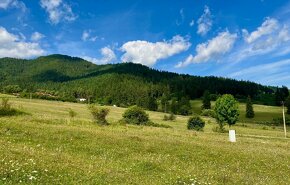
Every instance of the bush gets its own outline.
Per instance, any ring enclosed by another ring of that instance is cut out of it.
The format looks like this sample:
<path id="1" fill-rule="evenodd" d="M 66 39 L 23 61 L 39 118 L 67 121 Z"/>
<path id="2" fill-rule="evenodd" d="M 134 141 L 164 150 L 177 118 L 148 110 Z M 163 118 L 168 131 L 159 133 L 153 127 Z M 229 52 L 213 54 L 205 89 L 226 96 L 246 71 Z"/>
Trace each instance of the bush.
<path id="1" fill-rule="evenodd" d="M 215 132 L 222 133 L 226 133 L 227 131 L 224 127 L 216 126 L 212 128 L 212 131 Z"/>
<path id="2" fill-rule="evenodd" d="M 5 93 L 18 93 L 22 91 L 22 89 L 17 85 L 8 85 L 3 88 L 3 89 Z"/>
<path id="3" fill-rule="evenodd" d="M 164 115 L 163 120 L 166 121 L 172 121 L 176 120 L 176 116 L 172 113 L 169 115 Z"/>
<path id="4" fill-rule="evenodd" d="M 214 118 L 216 117 L 215 111 L 210 109 L 206 109 L 202 110 L 201 116 L 204 116 Z"/>
<path id="5" fill-rule="evenodd" d="M 196 130 L 198 131 L 203 130 L 204 126 L 205 126 L 205 122 L 199 117 L 190 117 L 188 121 L 187 128 L 190 130 Z"/>
<path id="6" fill-rule="evenodd" d="M 123 117 L 123 121 L 128 124 L 144 125 L 148 124 L 149 120 L 149 115 L 141 108 L 137 106 L 131 106 L 124 112 Z"/>
<path id="7" fill-rule="evenodd" d="M 12 116 L 16 115 L 23 114 L 23 112 L 11 107 L 11 103 L 9 103 L 9 99 L 7 98 L 2 98 L 2 101 L 0 105 L 0 116 Z"/>
<path id="8" fill-rule="evenodd" d="M 108 116 L 109 110 L 108 108 L 100 108 L 94 105 L 90 105 L 92 106 L 89 106 L 89 109 L 92 115 L 95 122 L 101 125 L 107 125 L 108 123 L 106 119 L 107 114 Z"/>
<path id="9" fill-rule="evenodd" d="M 158 124 L 151 121 L 148 121 L 146 125 L 147 126 L 157 127 L 166 128 L 173 128 L 171 126 L 162 124 Z"/>
<path id="10" fill-rule="evenodd" d="M 77 114 L 76 112 L 71 109 L 69 109 L 68 112 L 70 118 L 74 118 Z"/>
<path id="11" fill-rule="evenodd" d="M 284 118 L 280 117 L 278 118 L 273 118 L 272 124 L 273 122 L 273 124 L 278 126 L 279 125 L 283 125 L 284 124 L 283 119 Z M 285 119 L 286 126 L 287 124 L 289 127 L 290 123 L 290 120 L 287 116 Z"/>

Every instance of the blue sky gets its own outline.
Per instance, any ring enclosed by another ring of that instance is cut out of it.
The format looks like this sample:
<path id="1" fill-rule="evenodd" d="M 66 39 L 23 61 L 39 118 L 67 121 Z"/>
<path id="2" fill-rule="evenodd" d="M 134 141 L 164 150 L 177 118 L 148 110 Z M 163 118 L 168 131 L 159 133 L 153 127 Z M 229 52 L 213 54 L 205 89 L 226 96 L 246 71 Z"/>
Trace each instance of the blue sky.
<path id="1" fill-rule="evenodd" d="M 175 0 L 125 0 L 121 1 L 111 0 L 32 0 L 0 0 L 0 57 L 33 58 L 39 56 L 57 53 L 81 57 L 94 63 L 99 64 L 123 62 L 129 62 L 140 63 L 157 69 L 202 76 L 213 75 L 253 81 L 267 85 L 283 85 L 290 86 L 290 1 L 282 0 L 218 0 L 185 0 L 181 1 Z"/>

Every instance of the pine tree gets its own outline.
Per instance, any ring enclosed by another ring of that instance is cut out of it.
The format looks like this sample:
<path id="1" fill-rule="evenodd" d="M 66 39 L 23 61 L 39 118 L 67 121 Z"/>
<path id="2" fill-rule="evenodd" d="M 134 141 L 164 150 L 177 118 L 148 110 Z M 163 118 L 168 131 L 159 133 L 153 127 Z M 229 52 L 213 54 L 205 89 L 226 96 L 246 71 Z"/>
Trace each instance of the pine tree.
<path id="1" fill-rule="evenodd" d="M 202 109 L 211 109 L 211 104 L 210 100 L 211 100 L 209 91 L 206 90 L 203 95 L 203 98 L 202 103 L 203 101 Z"/>
<path id="2" fill-rule="evenodd" d="M 288 96 L 288 98 L 286 100 L 285 105 L 287 108 L 287 114 L 290 114 L 290 96 Z"/>
<path id="3" fill-rule="evenodd" d="M 246 117 L 249 118 L 254 118 L 255 114 L 254 113 L 253 105 L 251 99 L 250 95 L 249 97 L 248 95 L 246 106 Z"/>

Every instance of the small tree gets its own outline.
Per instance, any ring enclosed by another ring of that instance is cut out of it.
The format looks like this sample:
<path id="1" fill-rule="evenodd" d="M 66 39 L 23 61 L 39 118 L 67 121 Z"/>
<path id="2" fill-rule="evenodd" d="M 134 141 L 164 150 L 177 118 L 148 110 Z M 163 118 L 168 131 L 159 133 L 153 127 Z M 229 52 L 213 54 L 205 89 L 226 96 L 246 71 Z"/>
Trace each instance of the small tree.
<path id="1" fill-rule="evenodd" d="M 203 95 L 202 104 L 203 102 L 202 109 L 211 109 L 211 101 L 210 103 L 211 99 L 209 91 L 206 90 Z"/>
<path id="2" fill-rule="evenodd" d="M 285 105 L 287 108 L 287 114 L 290 114 L 290 96 L 288 96 L 288 98 L 286 100 Z"/>
<path id="3" fill-rule="evenodd" d="M 68 113 L 70 118 L 73 118 L 78 114 L 70 108 L 68 111 Z"/>
<path id="4" fill-rule="evenodd" d="M 158 109 L 158 105 L 156 99 L 153 97 L 149 97 L 148 102 L 148 109 L 151 111 L 156 111 Z"/>
<path id="5" fill-rule="evenodd" d="M 254 118 L 255 114 L 254 113 L 253 105 L 251 99 L 251 98 L 252 97 L 248 96 L 246 104 L 246 117 L 249 118 Z"/>
<path id="6" fill-rule="evenodd" d="M 238 103 L 232 95 L 226 94 L 221 97 L 217 99 L 215 107 L 216 119 L 218 124 L 219 124 L 221 132 L 223 129 L 224 131 L 224 124 L 226 123 L 230 126 L 235 124 L 237 122 L 239 115 L 239 107 Z"/>
<path id="7" fill-rule="evenodd" d="M 172 113 L 177 114 L 178 108 L 179 110 L 177 98 L 174 97 L 173 99 L 172 97 L 171 104 L 170 108 Z"/>
<path id="8" fill-rule="evenodd" d="M 101 125 L 107 125 L 108 123 L 106 119 L 107 114 L 108 116 L 109 110 L 108 108 L 100 108 L 94 105 L 90 105 L 92 106 L 89 106 L 89 109 L 92 115 L 95 122 Z"/>
<path id="9" fill-rule="evenodd" d="M 169 115 L 164 115 L 163 120 L 166 121 L 172 121 L 176 120 L 176 116 L 172 113 Z"/>
<path id="10" fill-rule="evenodd" d="M 190 117 L 188 121 L 187 127 L 189 130 L 194 129 L 192 130 L 196 130 L 198 131 L 203 130 L 204 126 L 205 126 L 205 122 L 199 117 L 195 117 L 197 116 L 193 117 Z"/>
<path id="11" fill-rule="evenodd" d="M 123 117 L 123 121 L 126 123 L 131 124 L 142 125 L 146 125 L 149 121 L 149 116 L 141 107 L 135 106 L 131 106 L 133 107 L 130 107 L 124 112 Z"/>

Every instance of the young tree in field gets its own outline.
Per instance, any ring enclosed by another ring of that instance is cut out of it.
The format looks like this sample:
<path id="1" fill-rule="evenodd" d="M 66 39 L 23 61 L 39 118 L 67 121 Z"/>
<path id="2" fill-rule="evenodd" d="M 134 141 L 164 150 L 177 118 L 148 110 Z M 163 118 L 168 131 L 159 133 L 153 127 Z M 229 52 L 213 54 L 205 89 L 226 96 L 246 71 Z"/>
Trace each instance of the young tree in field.
<path id="1" fill-rule="evenodd" d="M 248 96 L 246 104 L 246 117 L 249 118 L 254 118 L 255 114 L 254 113 L 253 105 L 251 99 L 251 98 L 252 97 Z"/>
<path id="2" fill-rule="evenodd" d="M 108 114 L 110 110 L 107 108 L 98 107 L 94 105 L 90 105 L 89 108 L 90 111 L 93 117 L 94 122 L 95 122 L 101 125 L 108 125 L 108 123 L 106 119 L 106 117 Z"/>
<path id="3" fill-rule="evenodd" d="M 290 96 L 288 96 L 288 98 L 286 100 L 285 105 L 287 108 L 287 114 L 290 114 Z"/>
<path id="4" fill-rule="evenodd" d="M 210 100 L 211 102 L 210 92 L 206 90 L 203 95 L 202 104 L 203 102 L 202 109 L 211 109 L 211 104 Z"/>
<path id="5" fill-rule="evenodd" d="M 239 107 L 238 103 L 232 95 L 226 94 L 221 97 L 217 99 L 215 107 L 216 117 L 217 123 L 219 124 L 221 132 L 223 129 L 224 131 L 224 125 L 226 122 L 229 126 L 233 125 L 237 122 L 239 115 Z"/>

